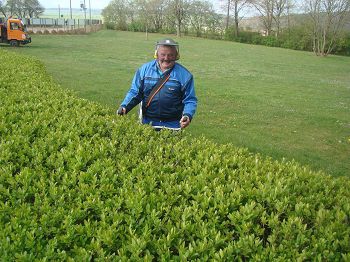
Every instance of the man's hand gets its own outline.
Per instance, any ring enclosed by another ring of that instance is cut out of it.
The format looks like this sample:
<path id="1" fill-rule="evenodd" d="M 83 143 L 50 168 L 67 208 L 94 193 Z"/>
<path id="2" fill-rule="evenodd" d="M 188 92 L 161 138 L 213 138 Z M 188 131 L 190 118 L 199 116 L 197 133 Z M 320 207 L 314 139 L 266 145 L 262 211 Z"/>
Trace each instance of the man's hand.
<path id="1" fill-rule="evenodd" d="M 122 107 L 121 107 L 117 110 L 117 114 L 122 116 L 126 114 L 126 108 Z"/>
<path id="2" fill-rule="evenodd" d="M 182 129 L 186 128 L 190 123 L 191 122 L 189 117 L 185 115 L 184 117 L 183 115 L 180 121 L 180 123 L 181 129 Z"/>

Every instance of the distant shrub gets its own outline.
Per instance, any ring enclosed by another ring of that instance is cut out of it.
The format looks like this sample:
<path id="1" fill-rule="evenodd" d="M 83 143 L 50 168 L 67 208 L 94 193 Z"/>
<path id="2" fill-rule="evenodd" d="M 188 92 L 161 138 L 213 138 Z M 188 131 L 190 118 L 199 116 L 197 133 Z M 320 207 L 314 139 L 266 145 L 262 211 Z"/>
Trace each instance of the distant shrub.
<path id="1" fill-rule="evenodd" d="M 297 50 L 312 51 L 312 41 L 311 37 L 307 31 L 304 26 L 296 26 L 286 30 L 285 30 L 280 34 L 279 39 L 281 43 L 281 47 Z"/>
<path id="2" fill-rule="evenodd" d="M 337 40 L 335 47 L 333 51 L 334 54 L 350 56 L 350 34 L 348 33 L 344 33 L 344 35 Z"/>
<path id="3" fill-rule="evenodd" d="M 144 27 L 145 28 L 143 24 L 143 23 L 135 21 L 133 23 L 132 21 L 129 25 L 128 23 L 128 27 L 127 31 L 141 32 L 144 31 Z"/>
<path id="4" fill-rule="evenodd" d="M 251 43 L 253 39 L 253 37 L 259 34 L 260 33 L 254 32 L 248 32 L 242 31 L 239 36 L 238 41 L 244 43 Z"/>
<path id="5" fill-rule="evenodd" d="M 80 28 L 78 29 L 72 30 L 72 34 L 86 34 L 86 33 L 84 28 Z"/>
<path id="6" fill-rule="evenodd" d="M 105 25 L 106 29 L 115 30 L 116 30 L 116 27 L 114 23 L 105 23 Z"/>
<path id="7" fill-rule="evenodd" d="M 278 38 L 275 36 L 265 36 L 261 38 L 261 44 L 267 46 L 274 47 L 278 47 L 280 46 L 280 42 Z"/>
<path id="8" fill-rule="evenodd" d="M 253 35 L 252 38 L 252 44 L 261 45 L 263 44 L 263 37 L 265 37 L 259 34 L 255 34 L 257 35 Z"/>
<path id="9" fill-rule="evenodd" d="M 260 34 L 256 32 L 244 31 L 239 31 L 238 37 L 234 35 L 234 31 L 233 31 L 228 34 L 226 34 L 226 38 L 227 38 L 232 41 L 243 43 L 247 43 L 251 44 L 253 43 L 255 38 L 258 37 L 260 37 Z"/>

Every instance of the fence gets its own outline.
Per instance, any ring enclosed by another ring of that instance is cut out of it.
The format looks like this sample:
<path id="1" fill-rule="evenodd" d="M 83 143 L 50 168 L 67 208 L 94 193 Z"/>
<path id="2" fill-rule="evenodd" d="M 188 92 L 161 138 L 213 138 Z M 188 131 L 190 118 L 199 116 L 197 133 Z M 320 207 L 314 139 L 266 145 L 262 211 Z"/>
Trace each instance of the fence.
<path id="1" fill-rule="evenodd" d="M 28 31 L 33 31 L 34 33 L 40 31 L 54 31 L 52 30 L 61 31 L 71 31 L 76 30 L 83 29 L 87 32 L 93 31 L 97 30 L 102 27 L 102 20 L 92 19 L 76 19 L 44 18 L 27 18 L 22 20 L 26 26 Z"/>

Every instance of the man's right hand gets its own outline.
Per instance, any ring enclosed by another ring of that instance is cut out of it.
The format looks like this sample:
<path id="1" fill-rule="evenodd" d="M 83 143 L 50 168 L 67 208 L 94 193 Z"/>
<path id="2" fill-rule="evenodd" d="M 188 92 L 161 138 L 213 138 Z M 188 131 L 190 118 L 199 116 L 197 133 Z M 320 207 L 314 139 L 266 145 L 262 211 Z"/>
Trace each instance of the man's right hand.
<path id="1" fill-rule="evenodd" d="M 190 118 L 186 115 L 182 116 L 182 117 L 180 121 L 180 125 L 182 130 L 183 129 L 186 128 L 190 123 L 191 122 Z"/>
<path id="2" fill-rule="evenodd" d="M 126 108 L 123 107 L 119 107 L 118 111 L 117 109 L 117 114 L 122 116 L 126 114 Z"/>

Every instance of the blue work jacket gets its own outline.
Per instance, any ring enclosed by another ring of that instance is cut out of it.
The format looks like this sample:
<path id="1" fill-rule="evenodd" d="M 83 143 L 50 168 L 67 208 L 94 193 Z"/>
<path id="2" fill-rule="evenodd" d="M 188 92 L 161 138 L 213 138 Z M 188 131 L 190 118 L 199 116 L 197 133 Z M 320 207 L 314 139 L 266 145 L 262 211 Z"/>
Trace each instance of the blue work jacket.
<path id="1" fill-rule="evenodd" d="M 157 60 L 153 60 L 140 67 L 135 74 L 130 89 L 121 105 L 122 107 L 126 108 L 126 112 L 128 112 L 142 101 L 142 106 L 143 118 L 148 121 L 166 122 L 179 121 L 183 115 L 186 115 L 192 119 L 195 113 L 197 105 L 197 99 L 195 93 L 193 75 L 184 67 L 176 62 L 171 71 L 169 80 L 164 85 L 162 88 L 154 97 L 148 108 L 146 110 L 146 102 L 152 89 L 163 75 L 159 67 Z"/>

